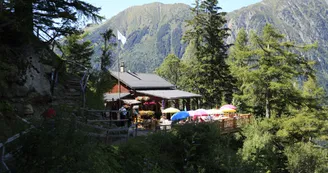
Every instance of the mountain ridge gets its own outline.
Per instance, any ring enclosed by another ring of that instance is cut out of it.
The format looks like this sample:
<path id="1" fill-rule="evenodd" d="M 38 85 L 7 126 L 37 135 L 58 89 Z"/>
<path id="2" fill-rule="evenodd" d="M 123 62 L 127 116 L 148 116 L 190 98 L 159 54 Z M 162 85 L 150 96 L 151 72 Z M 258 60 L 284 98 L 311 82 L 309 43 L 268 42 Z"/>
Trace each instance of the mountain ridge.
<path id="1" fill-rule="evenodd" d="M 328 88 L 328 58 L 328 45 L 326 44 L 328 41 L 328 0 L 291 0 L 287 1 L 281 0 L 264 0 L 258 3 L 232 12 L 227 15 L 227 24 L 231 30 L 231 35 L 228 39 L 228 42 L 233 42 L 239 29 L 244 28 L 246 32 L 255 31 L 259 31 L 266 23 L 270 23 L 282 33 L 285 35 L 287 40 L 296 42 L 298 45 L 318 43 L 318 48 L 310 53 L 304 55 L 317 62 L 316 68 L 318 72 L 319 81 L 324 88 Z"/>
<path id="2" fill-rule="evenodd" d="M 116 35 L 116 30 L 118 30 L 128 39 L 122 50 L 120 47 L 113 51 L 115 55 L 121 57 L 129 69 L 140 72 L 153 72 L 154 69 L 161 64 L 162 60 L 170 53 L 174 53 L 181 58 L 187 45 L 181 42 L 182 36 L 186 29 L 184 22 L 187 19 L 191 19 L 191 13 L 189 13 L 190 6 L 180 3 L 173 4 L 153 3 L 145 5 L 130 7 L 100 25 L 87 28 L 86 31 L 91 33 L 85 38 L 95 43 L 96 56 L 100 56 L 101 39 L 100 34 L 109 28 L 113 30 Z M 115 59 L 113 69 L 117 68 L 117 61 Z M 150 60 L 152 64 L 148 65 Z M 138 69 L 134 67 L 138 65 Z"/>
<path id="3" fill-rule="evenodd" d="M 171 53 L 175 54 L 181 59 L 186 51 L 187 44 L 181 41 L 183 33 L 187 30 L 185 21 L 192 18 L 190 6 L 181 3 L 171 4 L 165 4 L 156 2 L 154 3 L 131 7 L 125 10 L 98 26 L 88 30 L 91 34 L 85 39 L 89 39 L 95 43 L 96 52 L 95 56 L 99 56 L 101 42 L 100 33 L 109 28 L 113 29 L 116 34 L 116 28 L 127 37 L 127 42 L 124 46 L 123 51 L 120 47 L 114 50 L 115 58 L 118 55 L 131 71 L 142 72 L 153 72 L 162 62 L 165 57 Z M 310 44 L 318 41 L 318 49 L 307 55 L 317 62 L 316 69 L 318 69 L 319 82 L 328 89 L 328 51 L 328 33 L 328 0 L 265 0 L 234 11 L 227 14 L 227 25 L 231 30 L 231 35 L 226 41 L 232 44 L 240 28 L 245 28 L 246 32 L 250 32 L 251 30 L 260 31 L 266 23 L 270 23 L 285 35 L 287 39 L 302 44 Z M 113 69 L 117 69 L 117 59 L 113 63 Z"/>

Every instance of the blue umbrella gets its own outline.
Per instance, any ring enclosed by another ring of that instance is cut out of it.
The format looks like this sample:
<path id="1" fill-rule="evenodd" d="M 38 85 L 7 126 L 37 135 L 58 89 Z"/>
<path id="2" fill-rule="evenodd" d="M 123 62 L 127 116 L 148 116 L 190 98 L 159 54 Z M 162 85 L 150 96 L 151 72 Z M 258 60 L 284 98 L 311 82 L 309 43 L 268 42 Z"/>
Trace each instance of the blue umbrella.
<path id="1" fill-rule="evenodd" d="M 171 118 L 172 121 L 176 121 L 180 120 L 185 119 L 190 116 L 188 112 L 186 111 L 182 111 L 175 113 Z"/>

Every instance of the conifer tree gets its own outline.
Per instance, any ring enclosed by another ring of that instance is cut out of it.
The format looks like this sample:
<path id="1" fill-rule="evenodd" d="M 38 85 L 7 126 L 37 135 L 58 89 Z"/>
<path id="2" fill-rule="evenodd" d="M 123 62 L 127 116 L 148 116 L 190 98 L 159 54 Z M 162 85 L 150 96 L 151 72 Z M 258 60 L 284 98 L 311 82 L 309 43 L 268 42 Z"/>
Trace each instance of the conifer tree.
<path id="1" fill-rule="evenodd" d="M 316 45 L 311 45 L 299 46 L 292 42 L 283 40 L 286 38 L 270 25 L 268 24 L 263 29 L 261 37 L 253 33 L 249 42 L 243 29 L 238 36 L 235 46 L 231 51 L 230 59 L 230 63 L 233 74 L 239 81 L 239 88 L 241 92 L 238 97 L 254 109 L 259 108 L 258 111 L 265 111 L 265 116 L 269 118 L 272 115 L 279 117 L 284 114 L 289 116 L 291 108 L 297 108 L 297 109 L 310 105 L 302 95 L 302 81 L 306 81 L 309 77 L 314 77 L 313 62 L 307 59 L 302 53 L 308 51 Z"/>
<path id="2" fill-rule="evenodd" d="M 195 6 L 192 10 L 195 16 L 192 20 L 188 21 L 188 25 L 192 28 L 185 34 L 185 41 L 194 41 L 196 49 L 195 58 L 197 62 L 192 62 L 192 68 L 197 69 L 192 79 L 197 84 L 196 88 L 200 94 L 204 96 L 205 105 L 216 105 L 221 104 L 223 97 L 229 104 L 232 100 L 233 81 L 228 66 L 225 62 L 227 58 L 227 51 L 229 47 L 224 41 L 229 35 L 228 31 L 229 29 L 225 27 L 226 21 L 225 17 L 226 13 L 219 11 L 222 9 L 216 5 L 218 5 L 218 0 L 208 0 L 202 1 L 196 0 Z"/>
<path id="3" fill-rule="evenodd" d="M 105 32 L 101 34 L 103 38 L 104 44 L 101 49 L 102 49 L 102 54 L 100 59 L 101 69 L 103 71 L 107 71 L 107 67 L 108 67 L 112 64 L 110 64 L 112 56 L 111 51 L 115 45 L 115 44 L 110 42 L 111 38 L 113 38 L 116 36 L 112 33 L 114 32 L 110 29 L 109 29 L 105 31 Z"/>
<path id="4" fill-rule="evenodd" d="M 80 67 L 76 66 L 79 65 L 83 66 L 87 68 L 91 68 L 91 57 L 94 53 L 93 46 L 91 41 L 85 41 L 81 40 L 87 35 L 87 33 L 85 34 L 73 34 L 67 37 L 62 48 L 64 54 L 66 59 L 71 62 L 73 62 L 73 64 L 68 64 L 68 70 L 74 72 L 78 72 Z"/>
<path id="5" fill-rule="evenodd" d="M 19 32 L 23 33 L 27 36 L 33 35 L 33 31 L 36 29 L 41 29 L 48 33 L 52 33 L 54 37 L 65 36 L 74 33 L 80 29 L 82 23 L 91 20 L 97 22 L 104 18 L 98 15 L 100 9 L 82 0 L 12 0 L 10 1 L 2 1 L 2 10 L 6 10 L 9 14 L 8 15 L 14 16 L 15 23 Z"/>

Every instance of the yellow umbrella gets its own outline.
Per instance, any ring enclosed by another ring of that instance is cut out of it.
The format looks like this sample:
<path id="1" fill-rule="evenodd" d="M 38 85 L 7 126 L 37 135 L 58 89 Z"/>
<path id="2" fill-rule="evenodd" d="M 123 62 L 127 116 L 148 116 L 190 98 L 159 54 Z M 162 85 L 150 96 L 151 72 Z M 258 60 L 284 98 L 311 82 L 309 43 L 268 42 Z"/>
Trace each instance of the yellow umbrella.
<path id="1" fill-rule="evenodd" d="M 221 109 L 221 111 L 229 113 L 230 112 L 236 112 L 236 110 L 235 109 L 227 108 L 223 108 L 225 109 Z"/>
<path id="2" fill-rule="evenodd" d="M 165 109 L 161 112 L 164 113 L 173 113 L 180 112 L 180 110 L 175 108 L 171 108 L 173 107 Z"/>

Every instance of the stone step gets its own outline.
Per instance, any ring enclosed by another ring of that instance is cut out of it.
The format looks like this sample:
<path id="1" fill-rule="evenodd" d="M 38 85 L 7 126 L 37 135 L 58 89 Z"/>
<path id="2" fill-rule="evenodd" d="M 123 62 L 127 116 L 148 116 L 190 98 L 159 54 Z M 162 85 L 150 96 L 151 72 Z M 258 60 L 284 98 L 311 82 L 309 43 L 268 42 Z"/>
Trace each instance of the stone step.
<path id="1" fill-rule="evenodd" d="M 69 100 L 73 99 L 77 100 L 81 100 L 81 96 L 76 96 L 78 95 L 74 96 L 75 95 L 72 96 L 66 95 L 61 97 L 64 99 L 71 99 Z"/>
<path id="2" fill-rule="evenodd" d="M 79 92 L 65 92 L 65 96 L 81 96 L 81 93 Z"/>
<path id="3" fill-rule="evenodd" d="M 80 83 L 72 83 L 68 82 L 64 84 L 67 86 L 80 86 Z"/>
<path id="4" fill-rule="evenodd" d="M 73 84 L 75 85 L 69 84 L 65 84 L 65 87 L 68 88 L 81 88 L 80 84 L 75 84 L 77 85 Z"/>

